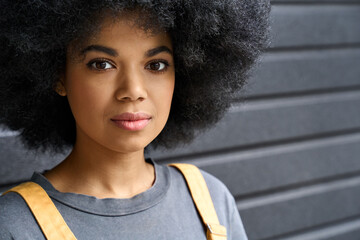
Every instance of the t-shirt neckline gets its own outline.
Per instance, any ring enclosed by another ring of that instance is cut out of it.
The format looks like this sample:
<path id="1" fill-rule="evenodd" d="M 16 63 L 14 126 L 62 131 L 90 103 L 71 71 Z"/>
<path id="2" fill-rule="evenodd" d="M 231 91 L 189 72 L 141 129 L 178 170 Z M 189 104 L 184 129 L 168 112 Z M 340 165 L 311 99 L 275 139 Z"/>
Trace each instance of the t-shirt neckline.
<path id="1" fill-rule="evenodd" d="M 40 173 L 35 172 L 30 180 L 40 185 L 48 194 L 52 199 L 71 208 L 92 214 L 106 216 L 119 216 L 133 214 L 147 209 L 157 204 L 165 197 L 170 185 L 170 175 L 168 167 L 159 165 L 150 159 L 147 159 L 148 162 L 154 165 L 155 173 L 155 181 L 152 187 L 145 191 L 132 197 L 127 199 L 107 198 L 101 199 L 91 196 L 81 194 L 60 192 L 54 188 L 52 184 Z"/>

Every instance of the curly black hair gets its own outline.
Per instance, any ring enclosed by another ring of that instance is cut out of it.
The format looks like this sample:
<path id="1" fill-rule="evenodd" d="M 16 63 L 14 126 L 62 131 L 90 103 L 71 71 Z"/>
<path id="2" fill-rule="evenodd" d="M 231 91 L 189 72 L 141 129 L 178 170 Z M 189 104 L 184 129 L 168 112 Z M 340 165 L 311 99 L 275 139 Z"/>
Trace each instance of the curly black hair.
<path id="1" fill-rule="evenodd" d="M 37 149 L 58 151 L 74 144 L 76 139 L 75 122 L 66 98 L 60 97 L 54 90 L 54 86 L 65 67 L 67 50 L 70 43 L 83 41 L 98 31 L 102 20 L 107 16 L 115 19 L 124 13 L 135 10 L 139 13 L 135 23 L 145 31 L 165 31 L 169 33 L 173 41 L 176 83 L 169 119 L 163 131 L 150 145 L 155 146 L 163 146 L 168 148 L 178 144 L 190 142 L 197 131 L 205 129 L 218 121 L 229 107 L 234 93 L 242 87 L 252 66 L 263 49 L 267 46 L 268 20 L 270 5 L 268 0 L 107 0 L 100 1 L 86 0 L 21 0 L 17 1 L 3 0 L 0 4 L 0 60 L 0 123 L 13 130 L 20 131 L 21 138 L 30 149 Z"/>

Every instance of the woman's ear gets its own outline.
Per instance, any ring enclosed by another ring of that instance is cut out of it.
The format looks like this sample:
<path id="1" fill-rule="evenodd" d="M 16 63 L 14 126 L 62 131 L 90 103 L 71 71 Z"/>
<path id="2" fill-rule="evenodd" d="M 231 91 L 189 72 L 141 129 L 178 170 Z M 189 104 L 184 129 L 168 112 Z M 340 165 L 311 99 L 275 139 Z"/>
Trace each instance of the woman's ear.
<path id="1" fill-rule="evenodd" d="M 66 90 L 64 84 L 64 79 L 62 78 L 58 80 L 55 85 L 55 91 L 61 96 L 65 96 L 67 95 Z"/>

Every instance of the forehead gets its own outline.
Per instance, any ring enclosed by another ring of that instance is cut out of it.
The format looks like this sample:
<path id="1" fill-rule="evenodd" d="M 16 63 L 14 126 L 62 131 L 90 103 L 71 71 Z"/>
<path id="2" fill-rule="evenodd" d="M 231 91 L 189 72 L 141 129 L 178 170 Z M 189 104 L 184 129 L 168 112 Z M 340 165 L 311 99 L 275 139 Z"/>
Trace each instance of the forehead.
<path id="1" fill-rule="evenodd" d="M 160 46 L 165 46 L 172 50 L 172 43 L 170 35 L 159 27 L 159 29 L 149 30 L 145 30 L 138 24 L 137 19 L 133 16 L 128 14 L 118 18 L 106 18 L 102 20 L 96 32 L 87 38 L 83 39 L 79 45 L 79 42 L 75 48 L 69 48 L 70 52 L 76 55 L 82 55 L 80 50 L 92 45 L 101 45 L 121 50 L 145 51 L 149 49 Z"/>
<path id="2" fill-rule="evenodd" d="M 125 42 L 131 42 L 133 41 L 144 42 L 158 42 L 171 44 L 171 40 L 169 35 L 165 32 L 155 32 L 145 31 L 141 28 L 135 25 L 135 23 L 127 19 L 123 20 L 122 19 L 114 21 L 108 20 L 103 22 L 101 26 L 100 30 L 94 37 L 91 41 L 99 41 L 116 43 L 120 41 Z"/>

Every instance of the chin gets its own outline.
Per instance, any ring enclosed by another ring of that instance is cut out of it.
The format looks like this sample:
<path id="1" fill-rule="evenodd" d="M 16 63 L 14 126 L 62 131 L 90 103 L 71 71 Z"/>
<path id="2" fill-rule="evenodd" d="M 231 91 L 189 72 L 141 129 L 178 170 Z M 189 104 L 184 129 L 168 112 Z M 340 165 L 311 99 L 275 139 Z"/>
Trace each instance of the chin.
<path id="1" fill-rule="evenodd" d="M 127 153 L 143 151 L 145 147 L 149 145 L 151 141 L 147 141 L 136 139 L 128 139 L 124 142 L 112 143 L 111 145 L 107 147 L 113 151 L 121 153 Z"/>

